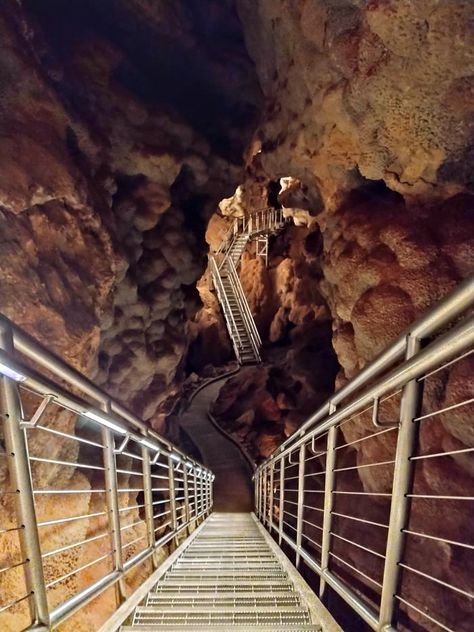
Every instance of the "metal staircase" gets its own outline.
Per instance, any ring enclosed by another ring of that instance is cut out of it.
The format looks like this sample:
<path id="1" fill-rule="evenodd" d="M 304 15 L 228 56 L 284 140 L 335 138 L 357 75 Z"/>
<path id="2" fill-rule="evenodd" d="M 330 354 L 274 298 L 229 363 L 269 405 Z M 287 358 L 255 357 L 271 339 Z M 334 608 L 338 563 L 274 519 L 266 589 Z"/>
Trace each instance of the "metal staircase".
<path id="1" fill-rule="evenodd" d="M 229 334 L 232 341 L 236 356 L 240 364 L 252 364 L 261 362 L 260 351 L 262 343 L 252 314 L 237 272 L 242 254 L 250 240 L 265 240 L 266 245 L 261 252 L 266 258 L 268 253 L 268 236 L 277 232 L 283 228 L 285 221 L 282 209 L 267 208 L 258 211 L 246 218 L 236 218 L 216 253 L 209 256 L 211 275 L 224 315 Z"/>
<path id="2" fill-rule="evenodd" d="M 316 621 L 315 604 L 307 603 L 298 586 L 305 583 L 292 566 L 273 550 L 276 546 L 251 514 L 225 514 L 213 513 L 199 533 L 184 550 L 147 595 L 142 605 L 136 607 L 132 617 L 132 624 L 121 627 L 122 632 L 150 632 L 155 630 L 172 631 L 227 631 L 229 627 L 237 631 L 259 630 L 259 632 L 296 631 L 314 631 L 323 629 Z"/>
<path id="3" fill-rule="evenodd" d="M 0 492 L 10 505 L 0 524 L 0 630 L 44 632 L 77 628 L 79 611 L 108 592 L 104 602 L 94 602 L 93 614 L 108 617 L 99 632 L 169 630 L 337 631 L 341 630 L 277 545 L 282 545 L 315 588 L 319 575 L 319 597 L 341 614 L 351 615 L 356 630 L 362 624 L 376 632 L 394 632 L 401 629 L 471 631 L 474 599 L 472 552 L 474 548 L 468 503 L 474 502 L 471 469 L 474 450 L 472 443 L 453 442 L 448 430 L 468 428 L 474 409 L 471 365 L 474 349 L 474 279 L 472 275 L 393 341 L 389 347 L 322 405 L 255 470 L 255 514 L 213 514 L 213 471 L 158 434 L 132 412 L 0 315 L 0 458 L 2 477 Z M 446 565 L 430 563 L 439 550 L 449 552 Z M 130 594 L 129 578 L 144 578 L 149 577 Z M 369 481 L 360 474 L 368 468 L 379 468 Z M 65 471 L 81 471 L 81 481 L 65 475 Z M 230 257 L 226 265 L 231 276 L 237 273 Z M 426 436 L 443 438 L 441 443 L 426 442 Z M 356 461 L 354 452 L 363 450 L 363 461 Z M 452 463 L 447 473 L 437 462 Z M 444 532 L 447 514 L 455 516 Z M 435 395 L 447 383 L 445 395 Z M 70 529 L 82 521 L 88 527 Z"/>

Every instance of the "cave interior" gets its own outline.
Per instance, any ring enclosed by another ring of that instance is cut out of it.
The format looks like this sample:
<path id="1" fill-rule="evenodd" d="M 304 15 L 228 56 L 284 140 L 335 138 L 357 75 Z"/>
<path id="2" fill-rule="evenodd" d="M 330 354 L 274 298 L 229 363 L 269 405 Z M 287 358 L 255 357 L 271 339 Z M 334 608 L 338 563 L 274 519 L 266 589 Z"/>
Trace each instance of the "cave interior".
<path id="1" fill-rule="evenodd" d="M 474 265 L 474 3 L 463 0 L 6 0 L 0 8 L 0 313 L 46 349 L 92 381 L 160 435 L 197 459 L 207 459 L 193 415 L 207 414 L 258 467 L 317 410 L 364 369 L 408 327 L 473 275 Z M 470 632 L 474 613 L 474 502 L 473 350 L 425 383 L 421 413 L 456 408 L 419 426 L 417 455 L 444 455 L 421 462 L 414 476 L 417 493 L 426 498 L 412 509 L 412 531 L 432 524 L 435 539 L 415 538 L 408 547 L 410 563 L 440 577 L 437 583 L 404 570 L 400 579 L 403 597 L 418 608 L 399 606 L 398 630 Z M 395 442 L 390 433 L 365 441 L 375 431 L 370 415 L 339 433 L 341 461 L 339 512 L 364 511 L 374 523 L 387 520 L 388 505 L 369 497 L 390 491 Z M 261 361 L 239 363 L 207 257 L 218 256 L 234 225 L 242 225 L 264 208 L 280 214 L 282 225 L 245 242 L 235 270 L 261 341 Z M 339 520 L 336 554 L 350 560 L 351 568 L 332 560 L 339 575 L 373 606 L 379 595 L 369 577 L 382 574 L 386 540 L 378 532 Z M 60 462 L 95 463 L 91 443 L 72 450 L 67 434 L 92 437 L 84 420 L 51 405 L 46 419 L 56 430 L 46 449 Z M 15 599 L 24 580 L 15 564 L 18 540 L 0 530 L 0 584 L 6 603 Z M 97 631 L 116 606 L 111 590 L 60 625 L 58 630 Z M 76 489 L 97 489 L 99 480 L 75 467 L 48 469 L 35 462 L 31 475 L 40 488 L 62 481 Z M 325 604 L 346 632 L 371 629 L 328 587 Z M 82 521 L 79 536 L 51 526 L 41 532 L 42 543 L 67 545 L 74 537 L 93 538 L 98 521 Z M 28 629 L 28 609 L 21 603 L 0 612 L 0 629 L 10 632 Z M 242 486 L 229 448 L 229 462 L 223 476 L 239 489 L 225 511 L 250 503 L 251 482 Z M 46 576 L 88 563 L 88 547 L 49 561 Z M 129 542 L 145 523 L 143 492 L 129 492 L 123 506 L 138 507 L 130 516 Z M 53 588 L 55 604 L 78 591 L 90 578 L 83 573 Z M 68 511 L 94 515 L 99 494 L 89 493 L 66 505 Z M 36 498 L 36 514 L 53 522 L 61 508 L 47 497 Z M 0 527 L 13 521 L 13 501 L 1 493 Z M 44 438 L 35 429 L 29 442 L 32 455 L 46 448 Z M 128 588 L 139 586 L 148 571 L 142 567 L 127 576 Z M 214 380 L 218 383 L 190 409 L 193 394 Z M 23 404 L 31 419 L 39 400 L 25 392 Z M 386 420 L 399 415 L 398 400 L 381 408 Z M 313 568 L 302 572 L 312 588 L 320 582 Z M 0 478 L 8 488 L 10 472 L 0 458 Z M 316 458 L 308 471 L 320 493 Z M 435 494 L 447 497 L 445 506 L 431 500 Z"/>

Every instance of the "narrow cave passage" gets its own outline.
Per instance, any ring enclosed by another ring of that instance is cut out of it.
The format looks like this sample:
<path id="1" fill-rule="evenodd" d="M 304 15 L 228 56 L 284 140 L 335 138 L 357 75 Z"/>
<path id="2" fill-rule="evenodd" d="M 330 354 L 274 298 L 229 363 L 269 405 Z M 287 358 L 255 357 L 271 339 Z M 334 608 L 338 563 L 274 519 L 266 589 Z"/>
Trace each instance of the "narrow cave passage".
<path id="1" fill-rule="evenodd" d="M 473 173 L 474 3 L 463 0 L 48 0 L 3 0 L 0 10 L 0 631 L 9 632 L 220 629 L 471 632 L 474 606 L 474 450 L 473 409 L 474 200 Z"/>
<path id="2" fill-rule="evenodd" d="M 215 476 L 213 490 L 214 510 L 218 512 L 235 513 L 251 512 L 254 507 L 252 477 L 252 466 L 246 459 L 239 447 L 229 439 L 209 416 L 209 411 L 221 388 L 228 378 L 224 377 L 205 386 L 199 392 L 195 394 L 189 407 L 180 418 L 180 425 L 191 438 L 198 448 L 204 463 L 211 469 Z"/>

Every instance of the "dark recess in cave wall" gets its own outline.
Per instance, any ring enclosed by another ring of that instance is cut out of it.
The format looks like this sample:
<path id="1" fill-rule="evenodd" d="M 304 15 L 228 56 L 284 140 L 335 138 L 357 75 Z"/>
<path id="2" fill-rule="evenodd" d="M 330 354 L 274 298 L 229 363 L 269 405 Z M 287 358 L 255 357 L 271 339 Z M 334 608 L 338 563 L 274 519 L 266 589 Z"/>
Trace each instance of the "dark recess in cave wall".
<path id="1" fill-rule="evenodd" d="M 44 2 L 25 0 L 24 6 L 40 26 L 52 47 L 57 61 L 62 62 L 71 55 L 77 43 L 87 41 L 99 36 L 113 42 L 125 55 L 125 59 L 117 68 L 115 79 L 149 106 L 156 106 L 178 115 L 207 139 L 213 151 L 239 164 L 257 121 L 261 104 L 261 93 L 252 62 L 246 52 L 239 21 L 233 1 L 201 0 L 181 0 L 164 8 L 161 2 L 149 10 L 150 16 L 133 0 L 48 0 Z M 159 21 L 162 10 L 181 16 L 188 28 L 185 33 L 178 33 L 166 28 L 167 20 Z M 66 94 L 68 98 L 77 105 L 78 95 Z"/>

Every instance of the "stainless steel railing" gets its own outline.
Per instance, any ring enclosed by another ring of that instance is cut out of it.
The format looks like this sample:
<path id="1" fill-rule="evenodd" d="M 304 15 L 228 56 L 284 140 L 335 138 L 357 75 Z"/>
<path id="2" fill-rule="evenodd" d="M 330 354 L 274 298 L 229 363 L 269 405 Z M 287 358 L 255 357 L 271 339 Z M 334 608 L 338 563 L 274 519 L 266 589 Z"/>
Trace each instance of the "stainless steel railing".
<path id="1" fill-rule="evenodd" d="M 474 448 L 460 428 L 471 420 L 474 407 L 471 366 L 474 338 L 474 316 L 460 317 L 474 305 L 474 280 L 473 276 L 404 333 L 363 372 L 339 391 L 255 471 L 255 512 L 271 533 L 294 553 L 297 565 L 304 564 L 318 575 L 321 598 L 332 588 L 373 630 L 394 630 L 411 618 L 421 630 L 465 630 L 474 601 L 473 542 L 469 522 L 474 500 L 470 475 Z M 448 574 L 444 566 L 430 563 L 430 559 L 440 555 L 440 546 L 449 551 L 454 570 Z M 457 528 L 445 526 L 444 510 L 457 515 Z M 447 459 L 454 469 L 452 477 L 446 476 Z M 442 439 L 450 434 L 444 428 L 451 429 L 453 439 Z M 466 488 L 460 489 L 460 475 Z"/>
<path id="2" fill-rule="evenodd" d="M 249 239 L 273 232 L 283 227 L 285 220 L 282 209 L 266 208 L 255 211 L 247 217 L 235 218 L 216 252 L 209 255 L 211 277 L 223 311 L 227 327 L 237 359 L 242 363 L 251 349 L 250 356 L 254 358 L 255 362 L 261 362 L 260 351 L 262 344 L 256 325 L 241 284 L 233 258 L 240 259 L 240 255 Z M 230 302 L 235 301 L 243 326 L 239 329 Z M 224 276 L 229 282 L 231 287 L 226 291 L 223 281 Z"/>
<path id="3" fill-rule="evenodd" d="M 256 361 L 260 362 L 260 349 L 262 345 L 261 338 L 244 292 L 235 266 L 232 260 L 229 258 L 226 265 L 227 276 L 232 286 L 234 296 L 237 301 L 239 308 L 249 340 L 252 346 Z"/>
<path id="4" fill-rule="evenodd" d="M 261 362 L 260 354 L 261 342 L 256 325 L 232 260 L 228 257 L 224 270 L 220 270 L 214 257 L 210 254 L 209 261 L 211 275 L 224 316 L 229 335 L 231 339 L 236 356 L 240 364 L 246 361 L 246 354 L 251 353 L 252 361 Z M 224 287 L 224 279 L 228 282 L 228 286 Z M 236 322 L 236 317 L 240 317 L 240 321 Z"/>
<path id="5" fill-rule="evenodd" d="M 235 218 L 214 255 L 218 261 L 219 269 L 221 269 L 227 260 L 239 236 L 248 236 L 250 239 L 263 233 L 267 233 L 279 230 L 285 224 L 286 220 L 283 213 L 283 209 L 277 209 L 269 207 L 261 209 L 255 211 L 246 217 L 239 217 Z"/>
<path id="6" fill-rule="evenodd" d="M 243 347 L 243 342 L 232 311 L 229 298 L 223 284 L 223 280 L 215 259 L 213 256 L 209 256 L 209 261 L 212 279 L 217 292 L 218 299 L 223 311 L 227 327 L 237 359 L 240 361 Z"/>
<path id="7" fill-rule="evenodd" d="M 159 549 L 190 529 L 211 511 L 213 474 L 173 444 L 150 429 L 134 415 L 80 374 L 35 342 L 5 318 L 0 317 L 0 384 L 3 445 L 0 451 L 0 488 L 3 522 L 0 526 L 0 628 L 46 630 L 56 626 L 110 587 L 115 586 L 118 601 L 126 597 L 128 573 L 148 561 L 151 571 L 156 562 Z M 18 352 L 29 363 L 33 362 L 40 371 L 29 368 L 18 360 Z M 53 374 L 61 383 L 54 382 L 44 373 Z"/>

